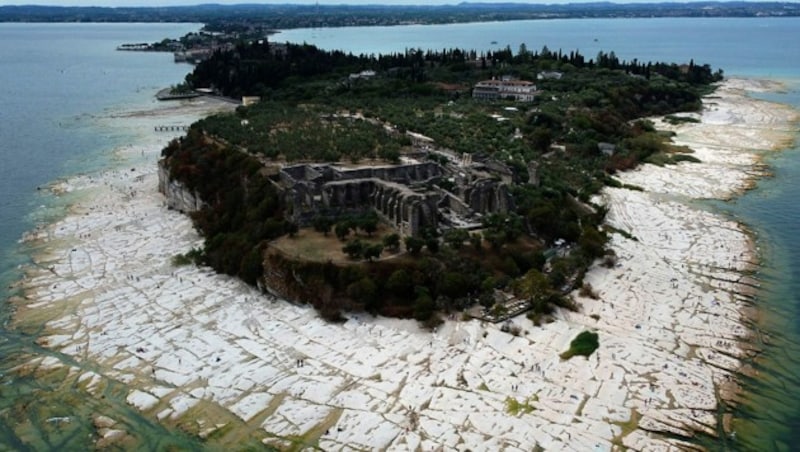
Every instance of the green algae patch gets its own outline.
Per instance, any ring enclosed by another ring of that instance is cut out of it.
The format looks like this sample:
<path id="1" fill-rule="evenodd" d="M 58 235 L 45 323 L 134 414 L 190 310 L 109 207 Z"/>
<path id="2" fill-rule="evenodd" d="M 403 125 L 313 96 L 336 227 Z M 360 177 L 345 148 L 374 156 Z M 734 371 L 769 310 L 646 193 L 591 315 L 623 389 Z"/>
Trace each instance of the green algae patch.
<path id="1" fill-rule="evenodd" d="M 532 412 L 536 409 L 532 402 L 538 401 L 538 397 L 535 395 L 528 398 L 523 401 L 519 401 L 513 397 L 507 397 L 505 401 L 506 407 L 506 411 L 510 414 L 515 416 L 521 414 L 528 414 Z"/>

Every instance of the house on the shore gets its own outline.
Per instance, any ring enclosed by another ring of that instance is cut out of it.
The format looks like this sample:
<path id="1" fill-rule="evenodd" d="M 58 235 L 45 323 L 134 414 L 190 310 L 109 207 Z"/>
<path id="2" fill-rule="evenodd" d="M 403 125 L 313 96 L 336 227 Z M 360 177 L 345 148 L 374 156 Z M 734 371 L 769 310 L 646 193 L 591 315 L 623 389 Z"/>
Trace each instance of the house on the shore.
<path id="1" fill-rule="evenodd" d="M 616 147 L 614 144 L 605 142 L 599 142 L 597 145 L 598 150 L 604 155 L 607 156 L 613 156 L 616 151 Z"/>
<path id="2" fill-rule="evenodd" d="M 358 73 L 353 73 L 349 74 L 349 81 L 362 80 L 368 80 L 373 78 L 376 76 L 376 72 L 372 70 L 364 70 Z"/>
<path id="3" fill-rule="evenodd" d="M 249 106 L 259 103 L 261 99 L 260 96 L 242 96 L 242 99 L 241 104 L 246 107 Z"/>
<path id="4" fill-rule="evenodd" d="M 530 102 L 534 100 L 536 91 L 536 85 L 530 81 L 512 79 L 511 77 L 505 76 L 499 80 L 494 79 L 478 82 L 473 89 L 472 97 L 476 99 L 488 100 L 509 99 L 524 102 Z"/>

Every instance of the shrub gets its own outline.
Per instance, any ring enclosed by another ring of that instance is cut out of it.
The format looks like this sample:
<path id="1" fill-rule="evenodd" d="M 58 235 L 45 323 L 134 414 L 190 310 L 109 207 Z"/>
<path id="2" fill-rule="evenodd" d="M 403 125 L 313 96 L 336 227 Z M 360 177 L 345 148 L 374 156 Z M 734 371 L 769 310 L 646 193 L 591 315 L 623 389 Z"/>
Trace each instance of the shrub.
<path id="1" fill-rule="evenodd" d="M 384 247 L 393 251 L 395 251 L 399 248 L 400 242 L 400 237 L 397 233 L 393 233 L 382 238 L 382 242 Z"/>
<path id="2" fill-rule="evenodd" d="M 590 283 L 586 282 L 582 286 L 579 292 L 579 296 L 590 298 L 596 300 L 599 298 L 597 293 L 594 289 Z"/>
<path id="3" fill-rule="evenodd" d="M 202 258 L 203 250 L 198 248 L 193 248 L 193 249 L 184 254 L 178 254 L 172 257 L 172 266 L 184 266 L 189 265 L 193 263 L 199 263 Z"/>
<path id="4" fill-rule="evenodd" d="M 355 239 L 348 242 L 341 250 L 346 254 L 352 259 L 356 259 L 362 256 L 365 250 L 365 246 L 359 239 Z"/>
<path id="5" fill-rule="evenodd" d="M 571 341 L 569 349 L 561 354 L 560 357 L 565 360 L 570 358 L 575 355 L 590 356 L 599 346 L 598 334 L 588 331 L 584 331 L 580 333 Z"/>
<path id="6" fill-rule="evenodd" d="M 683 154 L 677 154 L 672 156 L 672 163 L 677 163 L 682 161 L 694 163 L 701 163 L 701 160 L 691 155 Z"/>
<path id="7" fill-rule="evenodd" d="M 407 236 L 404 241 L 407 251 L 413 255 L 418 255 L 425 243 L 421 239 L 411 236 Z"/>
<path id="8" fill-rule="evenodd" d="M 687 116 L 668 115 L 664 118 L 667 123 L 674 125 L 677 125 L 683 123 L 698 123 L 701 121 L 695 118 Z"/>

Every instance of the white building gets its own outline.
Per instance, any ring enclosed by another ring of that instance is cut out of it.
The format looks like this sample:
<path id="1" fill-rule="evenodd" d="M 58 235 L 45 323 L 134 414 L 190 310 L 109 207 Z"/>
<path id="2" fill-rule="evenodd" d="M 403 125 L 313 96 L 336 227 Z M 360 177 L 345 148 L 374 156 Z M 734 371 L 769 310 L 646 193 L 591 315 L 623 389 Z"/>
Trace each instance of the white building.
<path id="1" fill-rule="evenodd" d="M 499 99 L 511 99 L 523 102 L 531 102 L 535 99 L 536 86 L 533 82 L 520 80 L 512 80 L 505 78 L 501 80 L 495 80 L 495 79 L 478 82 L 473 89 L 473 98 L 478 99 L 494 100 Z"/>

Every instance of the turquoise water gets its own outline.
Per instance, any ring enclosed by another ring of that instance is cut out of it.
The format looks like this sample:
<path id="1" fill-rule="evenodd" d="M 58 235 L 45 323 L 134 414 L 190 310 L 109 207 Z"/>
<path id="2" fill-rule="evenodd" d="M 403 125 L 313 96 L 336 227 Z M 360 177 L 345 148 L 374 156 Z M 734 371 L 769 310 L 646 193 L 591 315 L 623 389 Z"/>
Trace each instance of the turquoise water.
<path id="1" fill-rule="evenodd" d="M 68 175 L 95 171 L 112 164 L 108 151 L 136 140 L 137 130 L 101 127 L 96 119 L 124 107 L 147 106 L 158 89 L 181 81 L 191 67 L 173 64 L 168 54 L 117 52 L 113 49 L 120 43 L 154 41 L 196 30 L 199 26 L 190 24 L 0 24 L 0 169 L 0 301 L 10 296 L 7 286 L 19 277 L 16 266 L 29 260 L 28 250 L 16 244 L 23 232 L 60 215 L 65 203 L 47 196 L 36 188 Z M 768 99 L 800 106 L 800 18 L 786 19 L 719 19 L 565 20 L 450 25 L 289 30 L 272 39 L 305 42 L 362 53 L 453 47 L 484 49 L 509 46 L 515 50 L 523 41 L 531 50 L 546 45 L 551 49 L 578 50 L 590 57 L 600 50 L 611 51 L 626 59 L 700 62 L 723 68 L 727 74 L 778 79 L 787 82 L 787 92 L 769 95 Z M 800 149 L 795 148 L 766 158 L 776 176 L 760 181 L 757 189 L 732 202 L 719 203 L 719 208 L 742 221 L 756 232 L 764 264 L 758 274 L 763 287 L 758 303 L 764 317 L 757 323 L 767 339 L 761 358 L 753 363 L 761 376 L 746 382 L 746 399 L 739 409 L 743 420 L 737 424 L 738 438 L 715 446 L 745 450 L 796 450 L 800 441 L 800 243 L 796 236 L 800 217 Z M 192 440 L 139 415 L 125 404 L 122 384 L 109 385 L 102 400 L 82 398 L 80 391 L 32 378 L 12 379 L 7 373 L 21 354 L 50 355 L 50 351 L 37 347 L 33 337 L 5 328 L 9 309 L 0 304 L 0 435 L 0 449 L 77 450 L 88 448 L 88 413 L 96 410 L 114 412 L 147 450 L 198 447 Z M 49 417 L 69 415 L 84 419 L 65 426 L 46 422 Z"/>
<path id="2" fill-rule="evenodd" d="M 747 403 L 741 409 L 742 421 L 739 427 L 748 446 L 762 450 L 798 450 L 800 442 L 800 344 L 800 249 L 800 227 L 800 183 L 800 134 L 793 148 L 779 153 L 769 153 L 765 159 L 775 176 L 760 181 L 757 189 L 730 203 L 729 211 L 757 233 L 757 243 L 761 250 L 762 264 L 758 278 L 762 285 L 759 306 L 763 316 L 760 323 L 761 331 L 766 339 L 763 356 L 754 363 L 760 375 L 755 379 L 748 381 Z M 800 107 L 800 84 L 789 85 L 789 91 L 778 95 L 760 96 L 769 100 L 780 101 Z"/>
<path id="3" fill-rule="evenodd" d="M 112 414 L 129 427 L 144 450 L 186 449 L 198 446 L 196 441 L 142 416 L 123 401 L 127 392 L 121 383 L 108 382 L 101 398 L 88 398 L 67 378 L 45 380 L 36 378 L 12 376 L 10 369 L 27 355 L 52 356 L 74 365 L 72 358 L 40 348 L 29 334 L 6 328 L 10 313 L 5 301 L 12 294 L 9 285 L 20 277 L 18 265 L 30 262 L 29 250 L 16 244 L 25 231 L 62 215 L 70 197 L 55 198 L 37 189 L 65 176 L 94 172 L 113 164 L 110 150 L 135 142 L 141 131 L 120 127 L 101 126 L 99 119 L 115 111 L 127 109 L 145 109 L 156 102 L 154 96 L 158 89 L 180 82 L 191 67 L 173 64 L 171 54 L 116 52 L 116 46 L 126 42 L 156 41 L 168 37 L 178 37 L 200 27 L 194 24 L 0 24 L 0 194 L 0 357 L 0 450 L 85 450 L 92 448 L 90 414 L 98 412 Z"/>
<path id="4" fill-rule="evenodd" d="M 172 64 L 172 55 L 160 53 L 116 52 L 115 47 L 123 42 L 156 41 L 168 36 L 176 37 L 199 28 L 197 24 L 0 24 L 0 153 L 4 163 L 0 167 L 0 251 L 0 281 L 5 288 L 13 275 L 8 274 L 24 256 L 9 254 L 15 241 L 45 215 L 38 207 L 44 202 L 35 189 L 65 175 L 95 171 L 108 163 L 104 157 L 110 148 L 130 141 L 125 131 L 97 130 L 95 119 L 105 111 L 123 105 L 144 104 L 153 101 L 152 94 L 161 88 L 182 81 L 191 66 Z"/>
<path id="5" fill-rule="evenodd" d="M 546 45 L 550 50 L 578 50 L 587 57 L 594 57 L 600 51 L 613 51 L 622 59 L 657 60 L 673 62 L 693 60 L 725 69 L 726 74 L 777 78 L 800 77 L 797 69 L 800 62 L 800 18 L 769 18 L 683 19 L 655 18 L 651 19 L 572 19 L 439 25 L 416 25 L 397 27 L 354 27 L 303 29 L 288 30 L 271 37 L 272 41 L 306 42 L 328 49 L 339 49 L 359 54 L 400 52 L 408 48 L 436 49 L 453 48 L 484 50 L 510 47 L 515 53 L 524 42 L 529 50 L 537 50 Z"/>

